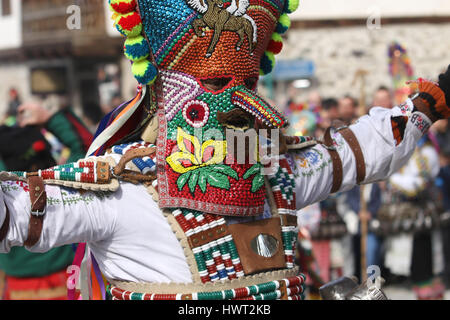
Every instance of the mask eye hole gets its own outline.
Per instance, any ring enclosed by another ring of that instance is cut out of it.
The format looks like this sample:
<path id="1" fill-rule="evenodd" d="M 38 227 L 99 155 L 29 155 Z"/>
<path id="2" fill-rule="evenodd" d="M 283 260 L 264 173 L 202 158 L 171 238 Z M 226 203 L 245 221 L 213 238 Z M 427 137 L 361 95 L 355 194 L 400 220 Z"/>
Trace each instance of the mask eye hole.
<path id="1" fill-rule="evenodd" d="M 209 91 L 214 92 L 219 92 L 227 88 L 227 87 L 233 79 L 230 77 L 217 77 L 215 78 L 202 79 L 201 82 L 202 86 Z"/>
<path id="2" fill-rule="evenodd" d="M 257 77 L 248 77 L 250 78 L 246 78 L 244 81 L 246 87 L 251 90 L 255 90 L 257 85 L 258 79 Z"/>

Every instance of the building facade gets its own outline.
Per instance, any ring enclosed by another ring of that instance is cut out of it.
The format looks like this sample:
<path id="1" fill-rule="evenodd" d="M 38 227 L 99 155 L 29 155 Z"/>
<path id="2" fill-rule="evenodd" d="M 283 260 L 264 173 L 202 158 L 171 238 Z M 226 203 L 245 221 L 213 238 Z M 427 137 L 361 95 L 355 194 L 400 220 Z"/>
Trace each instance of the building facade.
<path id="1" fill-rule="evenodd" d="M 361 94 L 361 82 L 354 78 L 359 70 L 367 71 L 364 89 L 368 97 L 366 103 L 370 103 L 370 95 L 378 86 L 391 86 L 388 65 L 387 47 L 394 41 L 401 43 L 408 51 L 415 73 L 423 77 L 433 78 L 450 63 L 450 2 L 446 0 L 430 0 L 426 2 L 415 0 L 303 0 L 298 11 L 291 16 L 292 26 L 285 38 L 283 51 L 277 58 L 278 63 L 273 73 L 262 80 L 261 90 L 282 109 L 289 98 L 304 102 L 312 91 L 317 91 L 323 97 L 339 97 L 349 94 L 358 98 Z M 0 0 L 0 88 L 0 115 L 7 109 L 9 88 L 17 88 L 23 101 L 37 97 L 45 97 L 54 92 L 67 97 L 70 105 L 80 114 L 89 113 L 105 105 L 130 98 L 137 84 L 130 72 L 129 63 L 123 56 L 123 40 L 113 27 L 106 0 Z M 293 87 L 295 81 L 300 86 Z"/>
<path id="2" fill-rule="evenodd" d="M 290 95 L 301 101 L 306 101 L 311 91 L 318 91 L 322 97 L 340 97 L 349 94 L 359 99 L 361 95 L 361 80 L 354 77 L 360 69 L 367 71 L 366 79 L 364 87 L 367 97 L 366 103 L 370 105 L 371 95 L 379 86 L 392 86 L 392 81 L 389 74 L 388 46 L 395 41 L 403 45 L 407 49 L 415 75 L 433 79 L 450 64 L 450 2 L 445 0 L 431 0 L 426 2 L 402 0 L 391 1 L 387 0 L 303 0 L 298 11 L 291 16 L 292 25 L 286 36 L 282 53 L 276 57 L 278 61 L 285 65 L 302 61 L 304 66 L 313 64 L 313 68 L 299 68 L 298 76 L 290 74 L 287 79 L 281 74 L 274 73 L 275 81 L 272 91 L 272 97 L 282 107 Z M 309 88 L 290 89 L 293 79 L 311 79 Z"/>
<path id="3" fill-rule="evenodd" d="M 99 88 L 103 83 L 118 81 L 106 73 L 113 71 L 113 77 L 121 78 L 123 41 L 117 32 L 113 31 L 106 0 L 1 0 L 2 7 L 8 8 L 8 14 L 0 14 L 0 80 L 0 113 L 7 109 L 7 96 L 10 88 L 17 88 L 23 102 L 32 99 L 44 99 L 55 94 L 61 97 L 80 114 L 90 113 L 92 108 L 99 108 L 101 98 Z M 122 91 L 115 94 L 120 96 Z"/>

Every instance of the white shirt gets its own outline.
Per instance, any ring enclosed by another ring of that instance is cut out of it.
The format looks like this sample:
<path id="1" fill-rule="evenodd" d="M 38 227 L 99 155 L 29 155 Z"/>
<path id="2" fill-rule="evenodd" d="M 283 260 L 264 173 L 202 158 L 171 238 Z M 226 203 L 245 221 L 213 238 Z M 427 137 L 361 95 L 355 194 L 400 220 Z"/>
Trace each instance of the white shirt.
<path id="1" fill-rule="evenodd" d="M 120 188 L 113 194 L 100 196 L 91 192 L 80 195 L 76 190 L 53 186 L 46 186 L 48 201 L 42 234 L 38 243 L 33 247 L 28 249 L 33 252 L 44 252 L 54 247 L 74 243 L 87 242 L 98 262 L 100 269 L 107 278 L 135 282 L 192 282 L 190 271 L 181 247 L 157 204 L 147 192 L 144 186 L 121 182 Z M 396 107 L 392 109 L 373 108 L 370 113 L 351 126 L 362 148 L 366 164 L 366 183 L 384 179 L 404 165 L 413 152 L 417 142 L 423 134 L 410 120 L 407 124 L 403 141 L 396 147 L 391 125 L 391 117 L 404 115 L 400 108 Z M 290 158 L 296 178 L 296 195 L 298 209 L 327 198 L 331 189 L 333 172 L 331 159 L 327 150 L 321 144 L 306 149 L 294 152 Z M 22 246 L 27 237 L 30 209 L 30 203 L 28 193 L 24 191 L 26 184 L 14 182 L 1 182 L 0 200 L 0 222 L 5 220 L 5 202 L 10 212 L 10 225 L 7 237 L 0 245 L 0 252 L 8 252 L 12 246 Z M 354 155 L 340 134 L 335 132 L 333 136 L 338 146 L 338 152 L 342 160 L 344 176 L 340 192 L 351 189 L 356 184 L 356 172 Z M 408 108 L 412 108 L 412 102 L 408 99 Z M 425 120 L 431 123 L 426 116 L 422 115 Z"/>

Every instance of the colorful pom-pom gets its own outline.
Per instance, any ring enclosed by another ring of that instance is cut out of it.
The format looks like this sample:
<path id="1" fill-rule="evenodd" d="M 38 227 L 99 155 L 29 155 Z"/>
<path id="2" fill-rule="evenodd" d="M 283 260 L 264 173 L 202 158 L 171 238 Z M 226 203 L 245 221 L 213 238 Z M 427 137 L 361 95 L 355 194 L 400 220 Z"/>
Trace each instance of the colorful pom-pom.
<path id="1" fill-rule="evenodd" d="M 149 61 L 145 59 L 143 60 L 137 61 L 133 63 L 132 68 L 132 72 L 135 77 L 139 83 L 144 85 L 148 85 L 152 84 L 155 80 L 157 75 L 157 70 L 153 64 Z"/>
<path id="2" fill-rule="evenodd" d="M 127 37 L 133 37 L 137 36 L 141 34 L 143 28 L 141 19 L 138 13 L 139 12 L 129 12 L 131 13 L 123 14 L 119 14 L 115 22 L 116 22 L 116 27 L 120 33 Z"/>
<path id="3" fill-rule="evenodd" d="M 275 57 L 273 53 L 268 51 L 266 51 L 262 57 L 261 59 L 260 68 L 260 75 L 266 75 L 270 73 L 273 69 L 275 65 Z"/>
<path id="4" fill-rule="evenodd" d="M 299 0 L 287 0 L 284 10 L 287 13 L 292 13 L 294 12 L 298 9 L 299 5 Z"/>
<path id="5" fill-rule="evenodd" d="M 285 13 L 281 15 L 278 21 L 275 31 L 279 34 L 283 34 L 288 30 L 291 25 L 291 21 L 289 17 L 286 13 Z"/>
<path id="6" fill-rule="evenodd" d="M 270 41 L 266 50 L 271 52 L 275 54 L 279 54 L 281 51 L 283 47 L 283 44 L 281 35 L 277 33 L 273 33 Z"/>
<path id="7" fill-rule="evenodd" d="M 137 3 L 136 0 L 110 0 L 110 8 L 116 12 L 122 14 L 126 14 L 132 12 L 136 10 Z"/>
<path id="8" fill-rule="evenodd" d="M 125 55 L 129 60 L 133 61 L 137 61 L 142 60 L 148 57 L 150 53 L 149 45 L 148 44 L 146 40 L 143 36 L 140 35 L 136 37 L 127 38 L 127 39 L 124 44 L 124 51 Z"/>

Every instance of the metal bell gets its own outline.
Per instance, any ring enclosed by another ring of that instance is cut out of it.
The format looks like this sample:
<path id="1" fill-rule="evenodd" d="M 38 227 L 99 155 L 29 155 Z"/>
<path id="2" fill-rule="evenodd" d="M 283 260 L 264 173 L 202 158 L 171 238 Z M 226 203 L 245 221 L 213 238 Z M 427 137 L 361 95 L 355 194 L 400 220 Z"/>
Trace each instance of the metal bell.
<path id="1" fill-rule="evenodd" d="M 388 299 L 384 292 L 376 285 L 368 285 L 369 282 L 364 282 L 359 286 L 355 277 L 341 277 L 341 278 L 326 284 L 318 289 L 323 300 L 388 300 Z M 378 282 L 380 287 L 384 281 L 380 276 L 376 282 Z"/>

